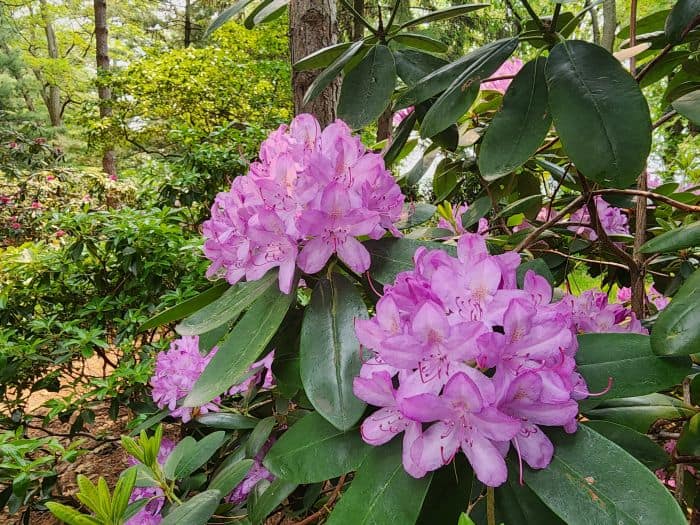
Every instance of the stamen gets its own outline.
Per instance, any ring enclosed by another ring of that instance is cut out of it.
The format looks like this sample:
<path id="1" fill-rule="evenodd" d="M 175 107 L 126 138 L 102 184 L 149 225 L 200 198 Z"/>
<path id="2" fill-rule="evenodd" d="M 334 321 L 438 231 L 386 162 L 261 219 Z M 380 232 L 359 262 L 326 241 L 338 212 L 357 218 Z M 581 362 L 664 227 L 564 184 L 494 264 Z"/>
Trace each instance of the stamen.
<path id="1" fill-rule="evenodd" d="M 517 439 L 517 437 L 514 437 L 512 441 L 517 452 L 519 464 L 519 483 L 522 487 L 524 485 L 523 478 L 523 473 L 522 458 L 519 446 Z"/>
<path id="2" fill-rule="evenodd" d="M 369 285 L 372 290 L 377 296 L 381 298 L 383 296 L 376 289 L 373 283 L 369 269 L 366 273 L 367 278 Z"/>
<path id="3" fill-rule="evenodd" d="M 596 393 L 590 393 L 589 392 L 588 397 L 599 397 L 604 395 L 608 393 L 611 389 L 613 385 L 613 378 L 609 376 L 607 386 L 603 391 Z"/>

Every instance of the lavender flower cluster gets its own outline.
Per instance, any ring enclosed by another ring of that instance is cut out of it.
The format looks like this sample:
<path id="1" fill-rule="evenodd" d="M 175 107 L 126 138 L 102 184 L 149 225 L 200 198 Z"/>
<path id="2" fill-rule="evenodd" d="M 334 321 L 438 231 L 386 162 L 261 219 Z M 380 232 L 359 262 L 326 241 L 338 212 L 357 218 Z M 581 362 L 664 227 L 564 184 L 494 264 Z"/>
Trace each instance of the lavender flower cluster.
<path id="1" fill-rule="evenodd" d="M 296 117 L 289 127 L 283 125 L 266 139 L 261 146 L 258 162 L 253 162 L 247 175 L 234 179 L 230 191 L 218 194 L 212 209 L 212 217 L 202 225 L 205 238 L 204 253 L 212 261 L 207 276 L 223 274 L 231 285 L 244 278 L 249 281 L 259 279 L 272 268 L 279 267 L 279 285 L 284 294 L 291 291 L 296 266 L 308 274 L 319 272 L 334 253 L 355 272 L 362 273 L 370 267 L 370 254 L 356 238 L 363 235 L 377 240 L 388 231 L 399 237 L 394 224 L 400 218 L 404 197 L 380 155 L 367 151 L 358 136 L 354 136 L 346 124 L 339 119 L 322 130 L 313 115 L 304 114 Z"/>
<path id="2" fill-rule="evenodd" d="M 584 379 L 575 371 L 576 327 L 569 301 L 552 302 L 552 289 L 547 280 L 530 271 L 525 276 L 523 290 L 516 287 L 516 270 L 521 260 L 516 252 L 489 256 L 482 235 L 465 233 L 458 242 L 458 258 L 452 257 L 444 251 L 419 248 L 414 257 L 415 269 L 398 275 L 393 285 L 386 287 L 373 319 L 356 321 L 356 333 L 362 346 L 374 352 L 353 383 L 356 396 L 380 408 L 365 420 L 361 427 L 363 439 L 371 445 L 381 445 L 403 432 L 403 466 L 410 475 L 418 478 L 451 462 L 459 448 L 465 453 L 479 480 L 490 486 L 499 486 L 508 478 L 504 457 L 512 444 L 521 459 L 533 468 L 545 468 L 551 461 L 554 447 L 539 426 L 562 426 L 568 433 L 577 430 L 578 401 L 589 395 Z"/>

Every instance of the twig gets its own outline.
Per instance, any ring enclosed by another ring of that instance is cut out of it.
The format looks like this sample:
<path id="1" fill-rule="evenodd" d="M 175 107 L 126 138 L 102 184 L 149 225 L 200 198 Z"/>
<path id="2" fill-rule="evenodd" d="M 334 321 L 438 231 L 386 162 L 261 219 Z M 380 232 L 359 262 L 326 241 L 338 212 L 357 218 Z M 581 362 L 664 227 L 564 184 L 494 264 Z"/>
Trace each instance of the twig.
<path id="1" fill-rule="evenodd" d="M 570 203 L 565 207 L 556 215 L 552 218 L 533 231 L 514 248 L 514 251 L 519 252 L 523 250 L 538 238 L 540 234 L 557 222 L 568 213 L 580 207 L 584 200 L 584 196 L 578 196 Z"/>
<path id="2" fill-rule="evenodd" d="M 487 525 L 496 525 L 495 510 L 495 492 L 493 487 L 489 486 L 487 488 Z"/>
<path id="3" fill-rule="evenodd" d="M 677 115 L 677 111 L 675 110 L 671 110 L 658 119 L 657 121 L 653 123 L 652 128 L 653 129 L 655 129 L 659 127 Z"/>
<path id="4" fill-rule="evenodd" d="M 591 190 L 592 195 L 615 194 L 641 196 L 667 204 L 680 210 L 695 213 L 700 213 L 700 206 L 687 204 L 677 201 L 666 196 L 645 190 L 633 189 L 609 189 Z"/>
<path id="5" fill-rule="evenodd" d="M 553 249 L 548 249 L 532 248 L 532 251 L 535 251 L 543 253 L 549 253 L 565 257 L 565 258 L 577 261 L 594 264 L 598 264 L 615 267 L 621 268 L 626 270 L 629 268 L 623 264 L 615 262 L 591 259 L 584 258 L 567 254 Z"/>
<path id="6" fill-rule="evenodd" d="M 344 484 L 346 478 L 345 474 L 339 478 L 338 483 L 335 488 L 333 492 L 324 506 L 316 512 L 301 521 L 296 523 L 295 525 L 309 525 L 320 519 L 325 514 L 330 512 L 330 507 L 335 501 L 339 495 L 342 488 Z"/>
<path id="7" fill-rule="evenodd" d="M 537 24 L 539 29 L 544 32 L 547 32 L 547 29 L 542 21 L 537 14 L 533 9 L 527 0 L 521 0 L 521 2 L 530 16 L 533 20 Z"/>
<path id="8" fill-rule="evenodd" d="M 656 64 L 667 54 L 669 53 L 674 46 L 673 44 L 667 44 L 659 54 L 655 58 L 650 61 L 639 71 L 635 77 L 636 81 L 640 82 Z"/>
<path id="9" fill-rule="evenodd" d="M 552 146 L 557 142 L 559 141 L 559 137 L 556 137 L 551 140 L 539 148 L 535 153 L 535 155 L 539 154 L 548 149 Z"/>

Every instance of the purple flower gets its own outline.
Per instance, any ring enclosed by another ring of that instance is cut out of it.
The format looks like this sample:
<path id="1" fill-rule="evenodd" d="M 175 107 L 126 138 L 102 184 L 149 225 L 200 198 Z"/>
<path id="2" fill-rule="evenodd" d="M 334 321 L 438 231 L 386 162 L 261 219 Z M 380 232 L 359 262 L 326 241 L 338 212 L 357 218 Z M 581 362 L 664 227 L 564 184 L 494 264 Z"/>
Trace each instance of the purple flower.
<path id="1" fill-rule="evenodd" d="M 618 208 L 611 206 L 600 195 L 594 198 L 598 217 L 603 230 L 609 235 L 630 235 L 627 216 Z M 569 226 L 569 230 L 576 232 L 577 235 L 593 241 L 598 238 L 597 233 L 590 227 L 578 225 Z M 570 218 L 570 222 L 585 224 L 591 224 L 590 217 L 587 207 L 584 206 L 572 214 Z"/>
<path id="2" fill-rule="evenodd" d="M 252 364 L 249 369 L 253 374 L 240 383 L 232 387 L 228 392 L 229 395 L 244 394 L 248 392 L 252 387 L 259 384 L 262 378 L 263 382 L 261 386 L 264 390 L 273 388 L 275 384 L 274 377 L 272 373 L 272 366 L 274 358 L 274 349 L 262 359 Z"/>
<path id="3" fill-rule="evenodd" d="M 263 480 L 274 481 L 275 477 L 264 467 L 262 463 L 267 452 L 273 444 L 273 440 L 268 440 L 255 457 L 253 465 L 244 478 L 225 499 L 226 502 L 238 505 L 246 501 L 249 495 L 257 484 Z"/>
<path id="4" fill-rule="evenodd" d="M 620 304 L 610 304 L 607 295 L 603 291 L 589 290 L 579 296 L 567 295 L 561 301 L 563 308 L 568 308 L 572 313 L 571 319 L 572 327 L 577 333 L 625 332 L 647 334 L 648 332 L 641 324 L 632 310 Z"/>
<path id="5" fill-rule="evenodd" d="M 270 270 L 279 267 L 279 287 L 285 293 L 290 293 L 293 286 L 296 267 L 307 273 L 317 273 L 334 253 L 357 273 L 369 269 L 369 254 L 356 237 L 365 236 L 377 239 L 389 232 L 396 236 L 401 236 L 394 224 L 400 220 L 404 197 L 390 172 L 386 170 L 382 157 L 366 149 L 345 123 L 339 120 L 322 130 L 312 115 L 298 115 L 289 126 L 282 126 L 270 134 L 260 147 L 259 161 L 251 164 L 248 175 L 234 179 L 230 191 L 221 193 L 216 197 L 209 220 L 204 223 L 204 253 L 212 262 L 207 272 L 208 277 L 223 275 L 232 285 L 244 278 L 249 281 L 259 279 Z"/>
<path id="6" fill-rule="evenodd" d="M 468 204 L 464 203 L 455 207 L 450 206 L 451 212 L 451 220 L 447 220 L 446 218 L 440 216 L 437 227 L 452 232 L 454 236 L 460 236 L 469 231 L 463 226 L 462 217 L 469 209 Z M 487 235 L 489 227 L 488 221 L 485 217 L 478 220 L 477 234 Z"/>
<path id="7" fill-rule="evenodd" d="M 163 491 L 160 487 L 136 487 L 132 492 L 129 503 L 144 499 L 150 500 L 142 509 L 125 523 L 125 525 L 158 525 L 162 519 L 160 513 L 164 504 L 165 499 Z M 163 438 L 157 458 L 158 463 L 163 466 L 176 444 L 167 438 Z M 127 459 L 127 463 L 132 466 L 140 463 L 130 455 Z"/>
<path id="8" fill-rule="evenodd" d="M 155 371 L 150 381 L 152 388 L 152 398 L 159 408 L 168 407 L 171 416 L 181 418 L 184 423 L 188 422 L 193 417 L 193 408 L 180 406 L 177 403 L 187 396 L 218 348 L 214 347 L 207 355 L 202 355 L 199 350 L 199 336 L 185 336 L 172 342 L 168 351 L 160 352 L 156 357 Z M 200 413 L 219 410 L 217 405 L 220 401 L 219 396 L 211 402 L 196 409 Z"/>
<path id="9" fill-rule="evenodd" d="M 409 107 L 401 109 L 395 112 L 392 117 L 392 125 L 395 127 L 399 126 L 403 120 L 409 116 L 415 110 L 414 106 L 409 106 Z"/>
<path id="10" fill-rule="evenodd" d="M 507 59 L 492 75 L 493 78 L 499 77 L 515 75 L 523 68 L 523 62 L 517 58 Z M 483 82 L 480 87 L 481 90 L 493 90 L 505 94 L 513 79 L 503 79 L 487 82 Z"/>

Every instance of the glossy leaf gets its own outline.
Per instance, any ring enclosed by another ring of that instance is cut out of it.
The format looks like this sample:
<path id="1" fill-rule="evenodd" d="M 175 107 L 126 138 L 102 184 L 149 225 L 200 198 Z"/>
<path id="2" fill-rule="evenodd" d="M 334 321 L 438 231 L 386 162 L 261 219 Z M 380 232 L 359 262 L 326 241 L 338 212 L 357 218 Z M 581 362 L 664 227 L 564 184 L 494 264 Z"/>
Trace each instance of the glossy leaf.
<path id="1" fill-rule="evenodd" d="M 262 495 L 257 499 L 250 510 L 249 517 L 253 525 L 261 525 L 267 516 L 271 513 L 296 489 L 297 485 L 280 479 L 272 482 Z"/>
<path id="2" fill-rule="evenodd" d="M 417 118 L 415 111 L 414 111 L 403 120 L 399 125 L 394 135 L 391 139 L 391 144 L 384 154 L 385 165 L 389 168 L 397 159 L 401 154 L 414 128 Z"/>
<path id="3" fill-rule="evenodd" d="M 700 303 L 700 270 L 696 270 L 686 281 L 673 298 L 670 303 L 659 315 L 652 331 L 651 342 L 654 352 L 659 355 L 686 355 L 697 353 L 700 348 Z"/>
<path id="4" fill-rule="evenodd" d="M 680 401 L 672 397 L 661 394 L 650 394 L 645 396 L 609 400 L 602 403 L 593 409 L 585 411 L 585 415 L 591 419 L 600 419 L 609 421 L 632 428 L 641 433 L 646 433 L 654 422 L 660 419 L 667 419 L 672 420 L 691 416 L 695 414 L 695 410 L 685 405 Z"/>
<path id="5" fill-rule="evenodd" d="M 431 474 L 417 480 L 404 471 L 401 459 L 401 449 L 402 443 L 400 439 L 394 439 L 390 444 L 373 448 L 360 466 L 349 489 L 345 493 L 333 510 L 326 525 L 345 525 L 351 523 L 355 525 L 378 525 L 415 524 L 430 483 Z"/>
<path id="6" fill-rule="evenodd" d="M 675 110 L 696 125 L 700 125 L 700 90 L 696 90 L 682 96 L 673 101 L 672 105 Z"/>
<path id="7" fill-rule="evenodd" d="M 253 1 L 251 0 L 239 0 L 232 5 L 221 12 L 207 28 L 204 35 L 205 39 L 215 31 L 241 12 L 242 12 L 245 7 Z"/>
<path id="8" fill-rule="evenodd" d="M 510 173 L 525 163 L 536 151 L 546 136 L 551 124 L 551 117 L 549 113 L 547 98 L 547 90 L 544 73 L 546 60 L 540 58 L 527 63 L 515 77 L 504 96 L 502 108 L 494 117 L 486 132 L 481 147 L 478 160 L 481 175 L 488 181 L 497 179 Z"/>
<path id="9" fill-rule="evenodd" d="M 276 281 L 276 273 L 272 272 L 267 274 L 258 281 L 240 283 L 226 290 L 218 299 L 202 308 L 176 326 L 177 333 L 184 336 L 204 334 L 236 318 L 244 310 L 250 306 L 261 293 L 275 285 Z"/>
<path id="10" fill-rule="evenodd" d="M 352 43 L 346 42 L 332 45 L 321 49 L 310 54 L 294 63 L 292 68 L 298 71 L 304 71 L 317 69 L 327 67 L 352 45 Z"/>
<path id="11" fill-rule="evenodd" d="M 176 470 L 182 459 L 194 454 L 197 442 L 192 436 L 187 436 L 180 440 L 172 451 L 168 456 L 163 466 L 163 472 L 166 478 L 170 480 L 176 479 Z"/>
<path id="12" fill-rule="evenodd" d="M 489 6 L 489 4 L 483 3 L 478 4 L 469 4 L 451 7 L 436 11 L 433 12 L 406 22 L 399 27 L 399 30 L 417 25 L 431 23 L 436 21 L 445 20 L 466 14 Z"/>
<path id="13" fill-rule="evenodd" d="M 442 42 L 433 38 L 421 34 L 404 32 L 396 35 L 391 39 L 400 44 L 410 47 L 430 52 L 445 53 L 449 47 Z"/>
<path id="14" fill-rule="evenodd" d="M 661 234 L 646 242 L 639 250 L 643 253 L 648 253 L 671 252 L 687 248 L 696 247 L 700 246 L 700 221 L 694 223 L 670 230 Z"/>
<path id="15" fill-rule="evenodd" d="M 456 454 L 454 462 L 441 468 L 434 473 L 417 521 L 417 525 L 452 524 L 456 523 L 462 513 L 469 505 L 472 494 L 472 486 L 474 478 L 473 471 L 464 454 Z"/>
<path id="16" fill-rule="evenodd" d="M 305 105 L 315 98 L 336 78 L 343 68 L 363 46 L 364 42 L 360 40 L 354 43 L 332 62 L 331 65 L 318 75 L 307 90 L 303 99 L 302 105 Z"/>
<path id="17" fill-rule="evenodd" d="M 616 59 L 602 47 L 584 41 L 566 41 L 555 46 L 550 53 L 545 71 L 549 93 L 549 105 L 555 125 L 565 150 L 580 172 L 588 178 L 603 185 L 624 188 L 634 183 L 644 167 L 651 145 L 651 122 L 647 103 L 637 83 Z"/>
<path id="18" fill-rule="evenodd" d="M 139 332 L 141 332 L 181 319 L 194 312 L 206 306 L 220 297 L 228 289 L 230 289 L 230 285 L 225 282 L 220 282 L 196 296 L 191 298 L 156 315 L 148 320 L 139 327 Z"/>
<path id="19" fill-rule="evenodd" d="M 506 482 L 495 490 L 495 494 L 497 523 L 515 524 L 564 525 L 566 524 L 551 510 L 539 498 L 526 484 L 520 485 L 519 480 L 519 467 L 516 461 L 508 460 L 508 478 Z"/>
<path id="20" fill-rule="evenodd" d="M 646 16 L 638 18 L 636 21 L 636 32 L 638 35 L 661 31 L 664 29 L 665 22 L 671 10 L 672 9 L 663 9 L 654 12 Z M 628 23 L 619 29 L 617 36 L 620 40 L 628 40 L 630 33 L 630 28 Z"/>
<path id="21" fill-rule="evenodd" d="M 519 265 L 516 271 L 516 278 L 519 289 L 523 287 L 524 279 L 527 272 L 531 270 L 540 276 L 545 277 L 550 284 L 554 284 L 554 277 L 546 262 L 543 259 L 539 258 L 523 262 Z"/>
<path id="22" fill-rule="evenodd" d="M 213 428 L 228 430 L 236 430 L 251 429 L 256 426 L 259 420 L 253 417 L 244 415 L 227 412 L 210 412 L 206 414 L 200 414 L 194 419 L 200 424 Z"/>
<path id="23" fill-rule="evenodd" d="M 674 44 L 678 44 L 682 42 L 685 36 L 692 26 L 700 21 L 700 0 L 678 0 L 673 7 L 665 22 L 664 32 L 669 43 Z"/>
<path id="24" fill-rule="evenodd" d="M 422 241 L 404 238 L 385 238 L 385 239 L 365 241 L 364 245 L 370 253 L 372 262 L 369 272 L 372 279 L 383 284 L 393 283 L 397 274 L 413 268 L 413 256 L 418 246 L 425 246 L 431 249 L 442 249 L 456 257 L 456 248 L 442 243 Z"/>
<path id="25" fill-rule="evenodd" d="M 437 209 L 434 205 L 422 202 L 404 204 L 404 208 L 401 221 L 396 224 L 397 229 L 402 230 L 409 229 L 422 224 L 430 220 L 434 216 Z"/>
<path id="26" fill-rule="evenodd" d="M 438 166 L 433 178 L 433 192 L 435 196 L 434 203 L 439 203 L 449 198 L 459 183 L 459 178 L 457 172 L 456 167 L 452 166 L 444 170 L 442 161 Z"/>
<path id="27" fill-rule="evenodd" d="M 344 120 L 353 128 L 361 128 L 374 121 L 383 113 L 390 104 L 396 81 L 396 70 L 393 55 L 387 46 L 378 44 L 370 50 L 355 68 L 345 75 L 342 85 L 337 109 L 339 117 Z"/>
<path id="28" fill-rule="evenodd" d="M 466 212 L 461 217 L 462 225 L 465 229 L 477 224 L 480 219 L 486 216 L 487 213 L 491 210 L 492 206 L 491 200 L 487 195 L 479 198 L 470 204 Z"/>
<path id="29" fill-rule="evenodd" d="M 259 11 L 255 13 L 252 19 L 253 26 L 269 22 L 281 16 L 285 12 L 290 0 L 272 0 Z"/>
<path id="30" fill-rule="evenodd" d="M 254 28 L 256 24 L 255 20 L 259 13 L 263 12 L 266 8 L 272 4 L 276 0 L 260 0 L 253 9 L 244 20 L 244 26 L 250 30 Z"/>
<path id="31" fill-rule="evenodd" d="M 361 359 L 358 341 L 354 331 L 354 319 L 364 319 L 368 317 L 367 309 L 358 291 L 348 279 L 338 273 L 332 273 L 329 279 L 321 279 L 313 290 L 311 302 L 306 311 L 302 325 L 300 344 L 300 371 L 305 393 L 316 410 L 327 420 L 340 430 L 347 430 L 354 426 L 363 414 L 366 404 L 353 395 L 352 379 L 359 374 Z"/>
<path id="32" fill-rule="evenodd" d="M 686 422 L 681 433 L 681 435 L 677 442 L 676 450 L 679 455 L 696 456 L 700 456 L 700 414 L 695 414 L 690 420 Z"/>
<path id="33" fill-rule="evenodd" d="M 222 494 L 229 494 L 245 477 L 255 462 L 251 459 L 245 459 L 240 461 L 227 465 L 215 474 L 208 486 L 208 490 L 217 490 Z"/>
<path id="34" fill-rule="evenodd" d="M 71 507 L 53 501 L 49 501 L 45 505 L 53 515 L 67 525 L 101 525 L 101 522 L 94 518 L 83 514 Z"/>
<path id="35" fill-rule="evenodd" d="M 526 468 L 525 481 L 538 497 L 569 525 L 630 525 L 634 524 L 647 525 L 654 523 L 669 525 L 681 525 L 686 523 L 685 516 L 669 491 L 659 483 L 654 474 L 617 445 L 586 426 L 581 426 L 575 434 L 571 435 L 556 430 L 550 433 L 555 452 L 551 463 L 547 468 L 534 471 Z"/>
<path id="36" fill-rule="evenodd" d="M 434 136 L 458 120 L 471 106 L 479 92 L 480 81 L 486 78 L 497 70 L 500 66 L 513 52 L 518 44 L 518 39 L 507 39 L 494 43 L 485 53 L 468 67 L 449 85 L 445 91 L 432 105 L 425 116 L 421 124 L 421 136 L 425 138 Z"/>
<path id="37" fill-rule="evenodd" d="M 250 366 L 261 354 L 278 329 L 295 295 L 294 293 L 283 294 L 274 286 L 265 291 L 255 302 L 220 345 L 218 350 L 205 369 L 184 401 L 185 406 L 200 406 L 208 402 L 242 380 L 248 375 Z"/>
<path id="38" fill-rule="evenodd" d="M 276 476 L 287 481 L 303 484 L 319 482 L 337 477 L 357 469 L 369 451 L 371 447 L 363 442 L 359 430 L 355 428 L 348 431 L 338 430 L 317 413 L 313 412 L 304 417 L 283 434 L 267 453 L 263 464 Z"/>
<path id="39" fill-rule="evenodd" d="M 618 445 L 643 464 L 653 472 L 668 465 L 670 461 L 668 454 L 657 444 L 647 436 L 633 429 L 614 423 L 607 421 L 587 421 L 584 424 Z"/>
<path id="40" fill-rule="evenodd" d="M 245 455 L 250 458 L 255 458 L 268 440 L 277 422 L 276 417 L 270 416 L 260 420 L 248 437 L 244 449 Z"/>
<path id="41" fill-rule="evenodd" d="M 172 509 L 162 520 L 161 525 L 204 525 L 208 523 L 209 519 L 214 513 L 221 498 L 221 493 L 217 490 L 208 490 L 198 494 L 186 501 L 181 505 Z"/>
<path id="42" fill-rule="evenodd" d="M 206 463 L 222 445 L 226 436 L 224 431 L 217 431 L 206 436 L 197 442 L 193 449 L 182 457 L 175 468 L 174 474 L 174 478 L 183 479 L 189 476 Z"/>
<path id="43" fill-rule="evenodd" d="M 410 49 L 402 49 L 394 51 L 395 62 L 398 75 L 407 86 L 412 86 L 424 77 L 434 71 L 443 67 L 448 64 L 446 61 L 433 55 L 419 51 Z"/>
<path id="44" fill-rule="evenodd" d="M 538 212 L 541 208 L 542 200 L 542 195 L 538 194 L 539 195 L 531 195 L 515 201 L 504 207 L 494 218 L 501 218 L 499 217 L 507 218 L 519 214 L 524 213 L 536 206 Z"/>
<path id="45" fill-rule="evenodd" d="M 679 357 L 660 358 L 652 352 L 649 336 L 629 333 L 608 333 L 578 335 L 579 349 L 576 355 L 577 369 L 586 380 L 590 392 L 599 392 L 605 390 L 611 377 L 613 386 L 608 393 L 594 399 L 595 401 L 643 395 L 652 393 L 675 386 L 690 372 L 691 362 L 689 358 Z"/>

